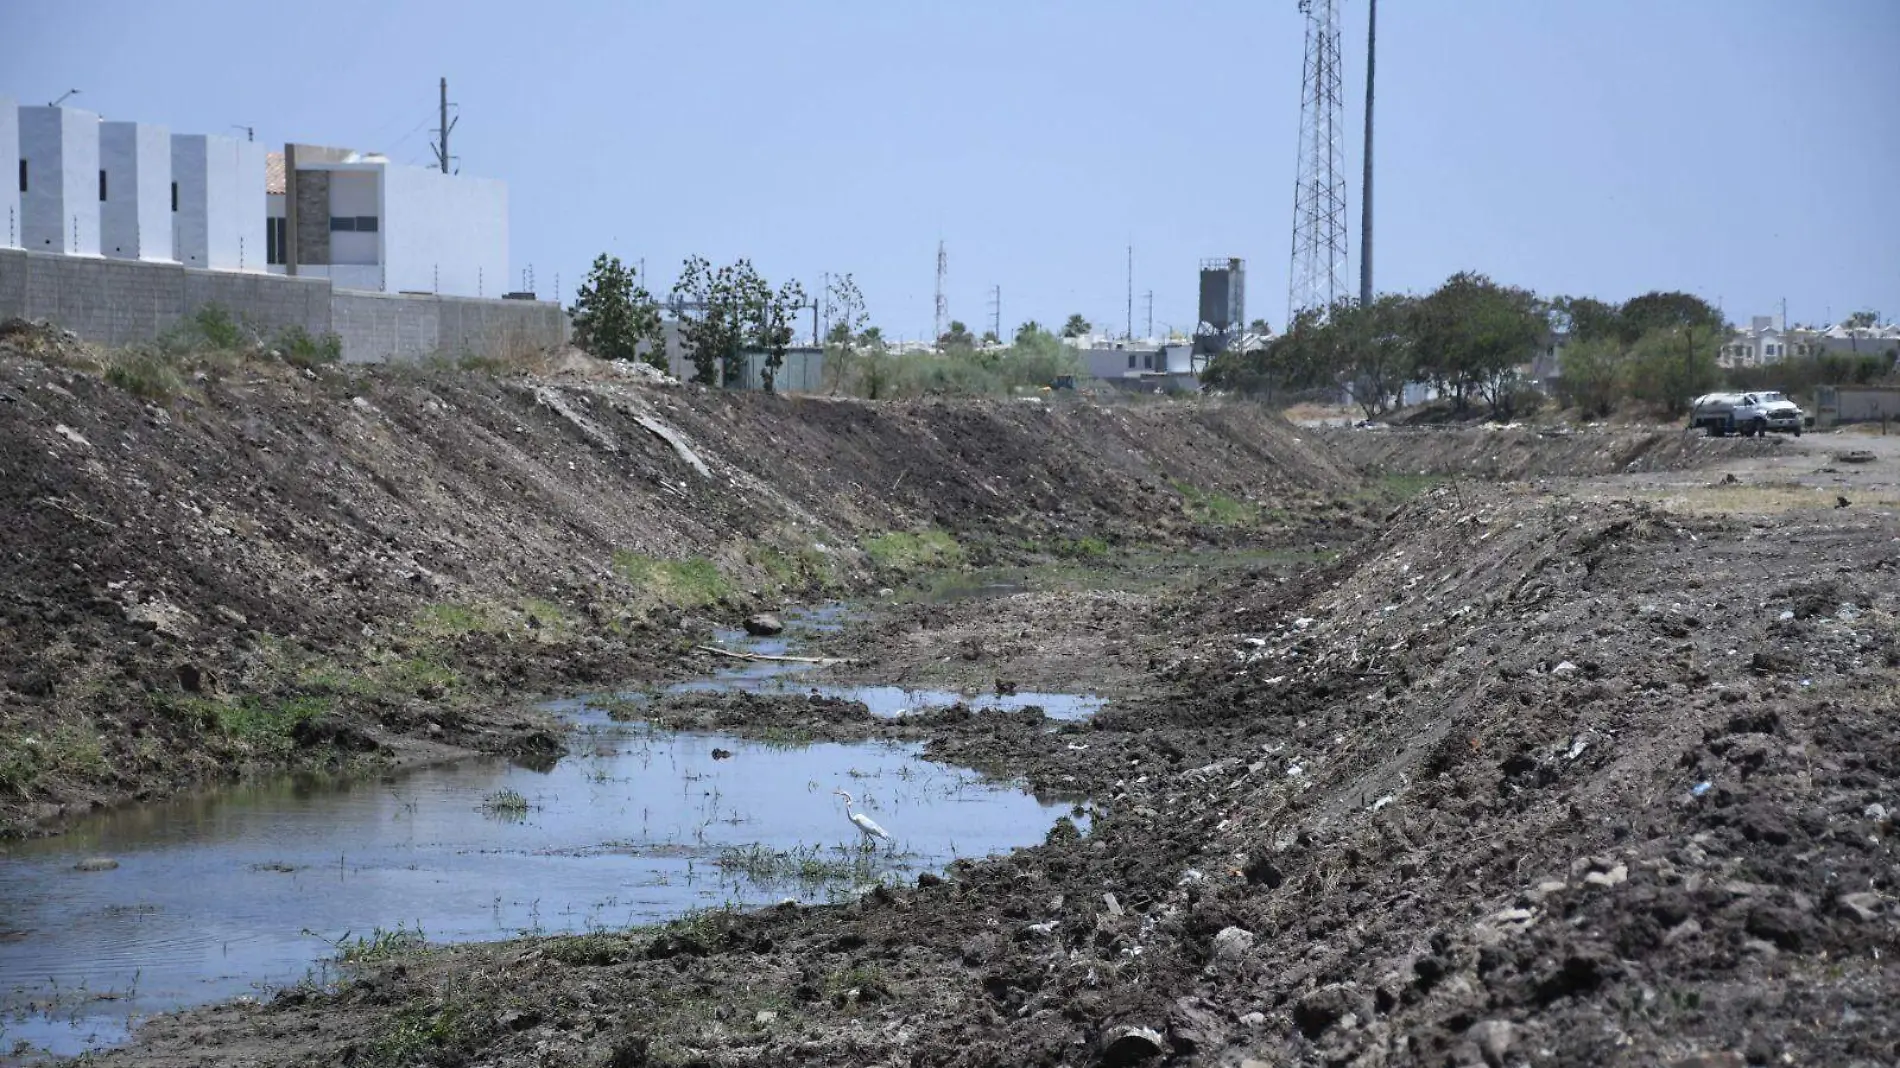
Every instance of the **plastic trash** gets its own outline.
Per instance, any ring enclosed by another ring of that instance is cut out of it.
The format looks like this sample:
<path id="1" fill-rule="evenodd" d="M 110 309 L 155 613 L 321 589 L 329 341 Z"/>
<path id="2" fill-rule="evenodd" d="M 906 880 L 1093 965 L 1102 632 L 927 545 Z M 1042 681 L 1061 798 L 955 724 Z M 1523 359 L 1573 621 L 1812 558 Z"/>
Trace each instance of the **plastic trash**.
<path id="1" fill-rule="evenodd" d="M 1708 781 L 1704 781 L 1696 784 L 1691 788 L 1690 792 L 1692 796 L 1699 797 L 1703 796 L 1709 792 L 1712 788 L 1712 783 Z"/>

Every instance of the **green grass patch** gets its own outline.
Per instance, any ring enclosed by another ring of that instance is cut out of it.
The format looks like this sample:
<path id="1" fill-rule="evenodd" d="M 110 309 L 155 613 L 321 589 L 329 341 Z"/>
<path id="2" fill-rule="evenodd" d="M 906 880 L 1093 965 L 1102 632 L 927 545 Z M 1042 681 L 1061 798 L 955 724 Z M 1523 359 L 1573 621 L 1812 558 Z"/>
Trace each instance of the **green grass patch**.
<path id="1" fill-rule="evenodd" d="M 811 545 L 790 549 L 768 546 L 755 546 L 747 554 L 748 562 L 759 570 L 773 587 L 783 590 L 830 589 L 840 584 L 836 563 L 831 555 Z"/>
<path id="2" fill-rule="evenodd" d="M 37 741 L 30 743 L 26 737 L 11 735 L 0 736 L 0 793 L 22 797 L 27 796 L 41 774 L 43 761 Z"/>
<path id="3" fill-rule="evenodd" d="M 877 850 L 869 845 L 821 847 L 817 846 L 800 846 L 787 850 L 777 850 L 757 844 L 725 848 L 714 863 L 723 870 L 765 887 L 793 884 L 808 888 L 833 883 L 858 884 L 875 880 L 881 867 Z"/>
<path id="4" fill-rule="evenodd" d="M 1450 481 L 1448 476 L 1436 474 L 1400 473 L 1387 473 L 1370 480 L 1354 494 L 1354 499 L 1363 503 L 1386 505 L 1394 505 L 1404 503 Z"/>
<path id="5" fill-rule="evenodd" d="M 1061 558 L 1075 560 L 1093 560 L 1108 556 L 1111 550 L 1107 542 L 1099 537 L 1085 536 L 1077 539 L 1059 538 L 1049 543 L 1049 549 L 1053 555 Z"/>
<path id="6" fill-rule="evenodd" d="M 1188 516 L 1197 522 L 1217 527 L 1245 527 L 1257 525 L 1260 518 L 1260 510 L 1257 504 L 1216 492 L 1204 490 L 1183 482 L 1174 482 L 1174 486 L 1184 499 L 1184 508 Z"/>
<path id="7" fill-rule="evenodd" d="M 480 806 L 484 813 L 502 818 L 518 820 L 524 819 L 531 806 L 527 798 L 513 788 L 506 788 L 489 793 L 484 798 Z"/>
<path id="8" fill-rule="evenodd" d="M 551 937 L 542 943 L 543 951 L 549 958 L 568 965 L 601 967 L 623 962 L 633 957 L 634 941 L 624 934 L 602 931 L 590 931 L 583 934 Z"/>
<path id="9" fill-rule="evenodd" d="M 334 702 L 329 696 L 312 695 L 285 699 L 245 696 L 232 699 L 168 696 L 159 696 L 154 699 L 168 714 L 193 722 L 202 730 L 214 733 L 262 754 L 284 756 L 294 747 L 293 735 L 299 725 L 329 714 Z"/>
<path id="10" fill-rule="evenodd" d="M 361 936 L 350 942 L 348 932 L 335 943 L 338 958 L 347 963 L 372 963 L 392 959 L 424 950 L 429 945 L 425 934 L 419 923 L 413 928 L 399 924 L 395 929 L 374 928 L 370 936 Z"/>
<path id="11" fill-rule="evenodd" d="M 686 608 L 702 607 L 722 600 L 734 594 L 734 585 L 711 560 L 699 557 L 680 560 L 651 557 L 625 550 L 616 550 L 612 559 L 614 569 L 626 581 L 654 599 L 673 607 Z"/>
<path id="12" fill-rule="evenodd" d="M 879 570 L 896 572 L 912 572 L 931 568 L 956 566 L 962 563 L 965 555 L 963 547 L 947 532 L 932 528 L 917 533 L 892 532 L 867 538 L 863 544 L 864 550 Z"/>

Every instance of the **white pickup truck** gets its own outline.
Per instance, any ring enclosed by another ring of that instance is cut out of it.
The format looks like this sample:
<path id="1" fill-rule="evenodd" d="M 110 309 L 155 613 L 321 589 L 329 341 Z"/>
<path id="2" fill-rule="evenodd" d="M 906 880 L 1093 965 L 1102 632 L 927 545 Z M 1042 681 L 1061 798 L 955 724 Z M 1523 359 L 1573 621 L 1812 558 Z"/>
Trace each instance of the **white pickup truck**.
<path id="1" fill-rule="evenodd" d="M 1781 393 L 1772 391 L 1757 391 L 1744 393 L 1712 393 L 1696 398 L 1690 413 L 1690 429 L 1704 429 L 1709 435 L 1718 437 L 1733 433 L 1751 437 L 1771 433 L 1791 433 L 1797 437 L 1801 435 L 1805 419 L 1804 413 L 1794 402 Z"/>

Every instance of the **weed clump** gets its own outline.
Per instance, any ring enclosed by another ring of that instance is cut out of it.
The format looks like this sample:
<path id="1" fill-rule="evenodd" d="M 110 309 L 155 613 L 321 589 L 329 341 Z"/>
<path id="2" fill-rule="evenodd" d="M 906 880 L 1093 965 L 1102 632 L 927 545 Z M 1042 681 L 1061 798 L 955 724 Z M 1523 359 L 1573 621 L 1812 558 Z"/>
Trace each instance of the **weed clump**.
<path id="1" fill-rule="evenodd" d="M 864 543 L 864 550 L 878 570 L 894 572 L 912 572 L 937 567 L 947 567 L 962 564 L 965 551 L 949 533 L 935 528 L 916 533 L 893 532 L 868 538 Z"/>

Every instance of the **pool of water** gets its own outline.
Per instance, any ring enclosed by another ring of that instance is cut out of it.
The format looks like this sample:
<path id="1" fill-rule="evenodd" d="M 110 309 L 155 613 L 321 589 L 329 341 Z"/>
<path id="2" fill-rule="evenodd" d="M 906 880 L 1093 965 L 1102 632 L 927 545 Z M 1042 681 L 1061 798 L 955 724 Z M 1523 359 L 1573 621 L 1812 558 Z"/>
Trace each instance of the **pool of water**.
<path id="1" fill-rule="evenodd" d="M 1078 720 L 1088 718 L 1106 706 L 1106 699 L 1092 694 L 1023 691 L 1005 695 L 874 684 L 814 684 L 807 678 L 818 666 L 790 661 L 737 662 L 706 677 L 679 682 L 664 689 L 668 693 L 745 691 L 760 693 L 807 694 L 863 702 L 874 715 L 894 717 L 961 703 L 973 709 L 1015 709 L 1038 707 L 1052 720 Z M 728 647 L 766 655 L 786 655 L 796 650 L 800 639 L 808 635 L 836 631 L 842 626 L 847 610 L 838 604 L 785 614 L 785 634 L 769 638 L 751 638 L 740 630 L 716 630 L 715 641 Z M 648 695 L 636 692 L 619 695 L 621 700 L 643 701 Z M 995 585 L 996 589 L 1012 593 L 1018 587 Z M 993 586 L 972 587 L 987 590 Z"/>
<path id="2" fill-rule="evenodd" d="M 1070 803 L 1044 800 L 920 758 L 917 747 L 879 743 L 786 748 L 715 735 L 656 733 L 637 723 L 617 723 L 583 700 L 553 704 L 577 724 L 566 757 L 540 769 L 494 759 L 469 760 L 380 778 L 343 781 L 283 779 L 98 814 L 55 838 L 12 844 L 0 860 L 0 1062 L 19 1044 L 64 1055 L 122 1041 L 141 1016 L 271 990 L 308 978 L 328 979 L 339 946 L 401 928 L 441 943 L 663 922 L 695 908 L 829 898 L 871 881 L 913 878 L 917 872 L 1038 842 Z M 804 693 L 796 665 L 743 663 L 683 685 L 701 689 L 782 687 Z M 824 688 L 890 715 L 959 697 L 868 685 Z M 729 645 L 771 654 L 793 648 L 800 634 L 837 625 L 838 610 L 825 609 L 790 620 L 784 639 L 721 635 Z M 842 788 L 894 838 L 868 851 L 833 790 Z M 983 701 L 1067 708 L 1051 694 Z M 111 871 L 79 871 L 75 865 L 99 856 L 118 862 Z"/>

